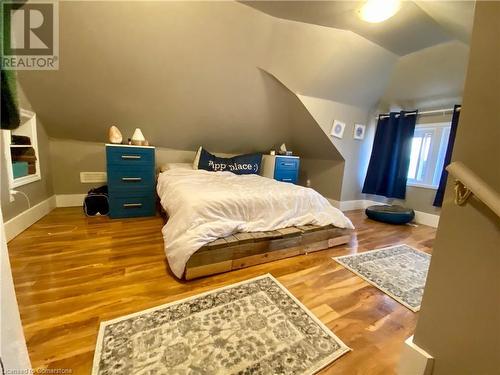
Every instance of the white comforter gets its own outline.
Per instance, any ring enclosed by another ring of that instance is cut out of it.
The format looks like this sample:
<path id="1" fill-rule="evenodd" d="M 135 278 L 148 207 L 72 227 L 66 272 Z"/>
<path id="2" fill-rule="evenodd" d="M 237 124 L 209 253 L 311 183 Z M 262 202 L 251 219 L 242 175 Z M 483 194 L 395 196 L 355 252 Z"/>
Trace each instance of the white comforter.
<path id="1" fill-rule="evenodd" d="M 309 224 L 322 225 L 332 224 L 341 228 L 353 228 L 351 221 L 340 211 L 332 206 L 326 199 L 314 190 L 287 183 L 280 182 L 256 175 L 236 175 L 230 172 L 211 172 L 200 170 L 173 169 L 159 174 L 157 189 L 162 205 L 169 215 L 169 219 L 162 231 L 164 238 L 166 253 L 170 267 L 176 276 L 181 278 L 188 260 L 193 253 L 206 244 L 216 239 L 238 232 L 268 231 L 292 226 Z"/>

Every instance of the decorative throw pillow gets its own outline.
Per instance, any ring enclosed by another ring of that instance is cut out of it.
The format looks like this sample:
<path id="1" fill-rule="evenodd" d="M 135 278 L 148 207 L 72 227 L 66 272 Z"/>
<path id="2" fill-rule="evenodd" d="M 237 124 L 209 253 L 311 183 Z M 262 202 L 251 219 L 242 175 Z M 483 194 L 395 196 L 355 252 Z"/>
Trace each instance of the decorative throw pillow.
<path id="1" fill-rule="evenodd" d="M 203 169 L 209 171 L 228 171 L 239 175 L 246 174 L 258 174 L 259 172 L 262 158 L 262 154 L 257 153 L 255 154 L 249 154 L 241 155 L 229 158 L 218 157 L 208 152 L 204 149 L 202 149 L 200 155 L 198 169 Z"/>

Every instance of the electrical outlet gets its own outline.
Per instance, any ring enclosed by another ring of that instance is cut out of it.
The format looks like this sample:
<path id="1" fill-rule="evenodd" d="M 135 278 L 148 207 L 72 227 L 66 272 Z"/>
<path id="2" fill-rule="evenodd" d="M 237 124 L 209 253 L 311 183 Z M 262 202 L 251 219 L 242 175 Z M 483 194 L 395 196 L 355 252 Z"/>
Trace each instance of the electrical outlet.
<path id="1" fill-rule="evenodd" d="M 81 183 L 106 183 L 107 181 L 107 173 L 105 172 L 80 172 L 80 179 Z"/>
<path id="2" fill-rule="evenodd" d="M 311 180 L 309 179 L 306 180 L 306 185 L 307 187 L 311 187 Z"/>

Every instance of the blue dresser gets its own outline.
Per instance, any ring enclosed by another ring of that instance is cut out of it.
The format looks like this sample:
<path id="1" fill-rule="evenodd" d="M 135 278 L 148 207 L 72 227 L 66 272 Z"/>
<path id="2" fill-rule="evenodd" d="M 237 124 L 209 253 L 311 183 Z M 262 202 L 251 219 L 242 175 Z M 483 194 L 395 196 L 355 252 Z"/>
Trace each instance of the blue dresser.
<path id="1" fill-rule="evenodd" d="M 110 212 L 109 215 L 112 218 L 125 218 L 132 217 L 151 216 L 155 215 L 156 198 L 155 187 L 155 151 L 154 147 L 120 145 L 106 144 L 107 173 Z"/>
<path id="2" fill-rule="evenodd" d="M 265 177 L 273 178 L 279 181 L 292 183 L 297 184 L 299 174 L 300 158 L 296 156 L 263 155 L 262 165 L 262 175 Z"/>

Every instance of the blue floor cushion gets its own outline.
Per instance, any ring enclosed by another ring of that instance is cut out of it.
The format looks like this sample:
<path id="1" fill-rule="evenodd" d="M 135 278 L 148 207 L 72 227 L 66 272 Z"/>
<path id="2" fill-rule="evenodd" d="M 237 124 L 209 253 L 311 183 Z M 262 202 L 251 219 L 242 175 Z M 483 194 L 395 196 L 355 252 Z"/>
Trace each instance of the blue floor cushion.
<path id="1" fill-rule="evenodd" d="M 405 224 L 413 220 L 415 215 L 414 211 L 411 209 L 396 205 L 374 205 L 366 208 L 365 212 L 369 219 L 392 224 Z"/>

